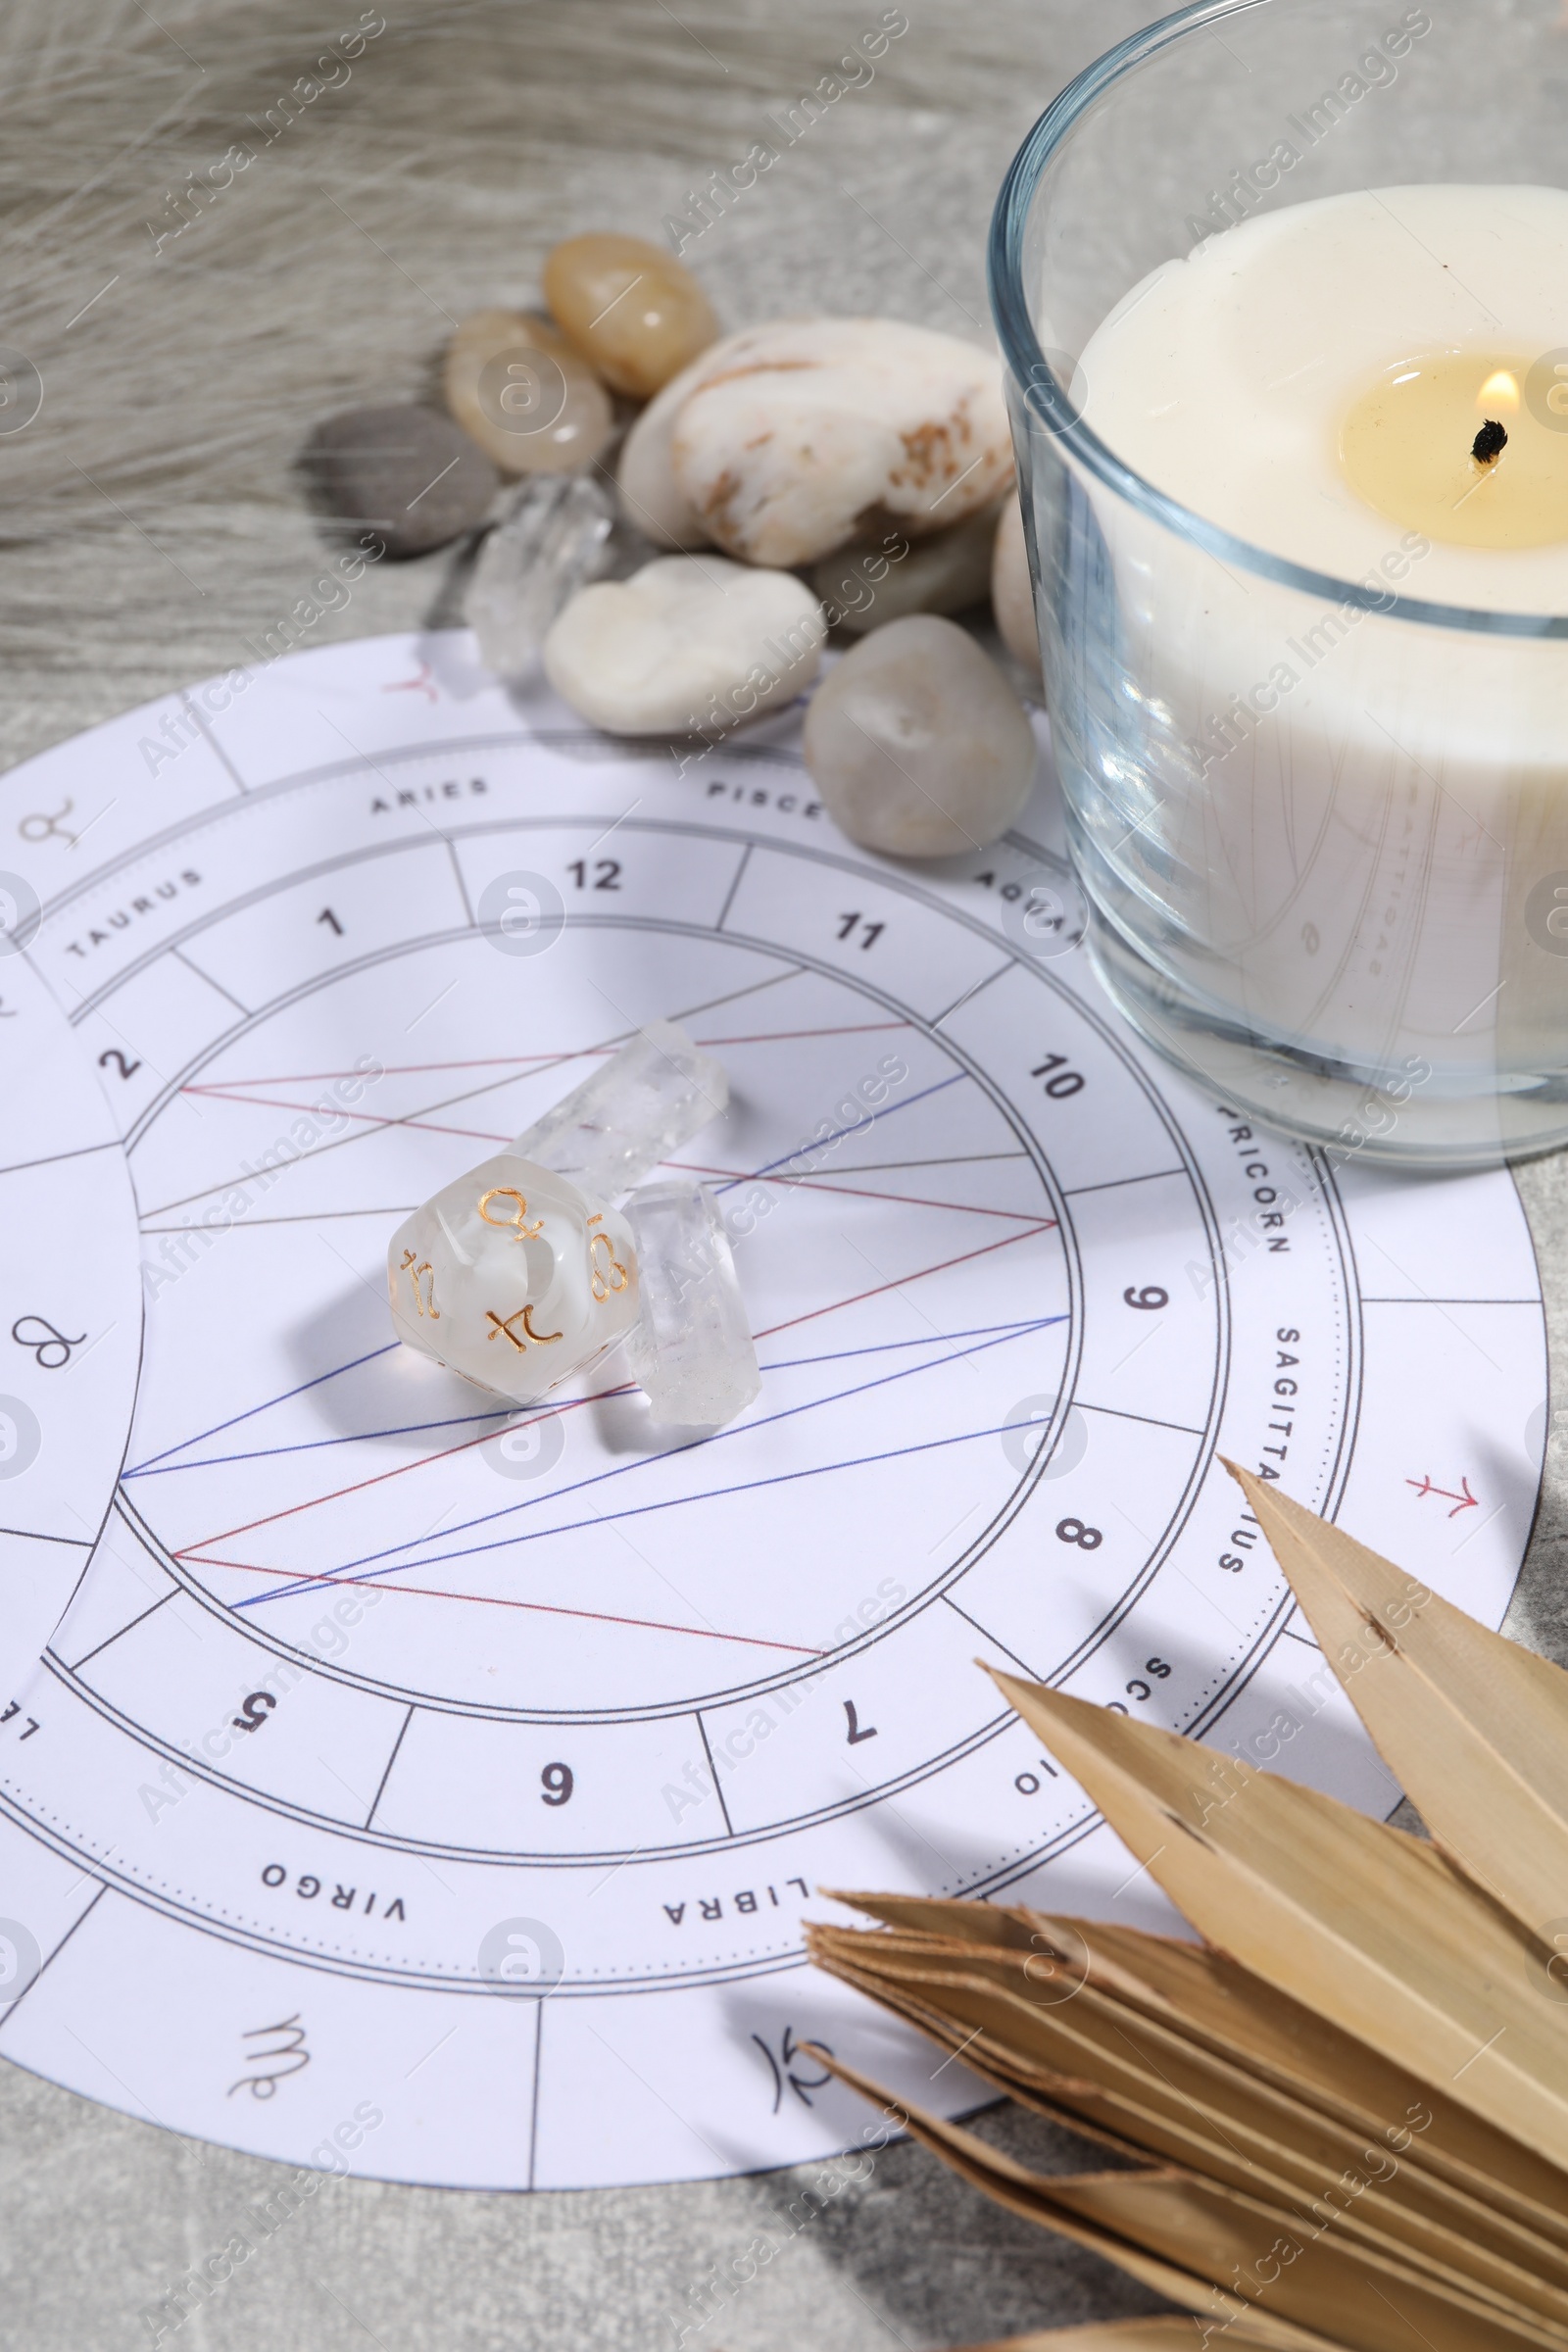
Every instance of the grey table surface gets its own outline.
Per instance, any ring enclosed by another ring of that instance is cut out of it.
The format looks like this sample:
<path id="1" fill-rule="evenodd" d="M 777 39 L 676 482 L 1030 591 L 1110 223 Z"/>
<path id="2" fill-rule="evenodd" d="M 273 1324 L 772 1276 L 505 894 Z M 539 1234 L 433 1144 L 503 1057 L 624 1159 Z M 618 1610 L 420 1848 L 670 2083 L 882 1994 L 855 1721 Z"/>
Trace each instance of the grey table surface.
<path id="1" fill-rule="evenodd" d="M 14 0 L 0 28 L 0 227 L 6 255 L 0 339 L 39 367 L 46 398 L 36 424 L 0 445 L 0 760 L 6 765 L 144 699 L 239 662 L 320 574 L 324 542 L 298 494 L 291 462 L 312 421 L 334 406 L 419 393 L 454 317 L 487 302 L 531 299 L 543 256 L 562 234 L 599 225 L 658 235 L 710 172 L 736 161 L 884 12 L 826 0 L 466 0 L 382 8 L 387 25 L 281 135 L 266 136 L 268 110 L 358 18 L 354 6 L 189 0 Z M 726 2348 L 939 2346 L 1154 2307 L 1100 2261 L 983 2203 L 916 2148 L 897 2144 L 811 2220 L 800 2200 L 817 2168 L 672 2187 L 506 2197 L 332 2181 L 165 2341 L 199 2352 L 585 2346 Z M 1143 19 L 1125 0 L 906 0 L 906 24 L 875 69 L 687 250 L 727 324 L 808 309 L 888 312 L 984 337 L 983 239 L 996 185 L 1027 126 L 1067 76 Z M 280 2168 L 189 2141 L 0 2064 L 0 2339 L 32 2352 L 105 2352 L 156 2340 L 145 2313 L 288 2177 Z M 453 614 L 452 560 L 378 565 L 306 642 L 403 628 Z M 1558 1567 L 1564 1534 L 1563 1443 L 1553 1415 L 1544 1497 L 1510 1623 L 1522 1640 L 1568 1656 Z M 1553 1157 L 1516 1172 L 1544 1273 L 1554 1368 L 1562 1363 L 1568 1303 L 1568 1166 Z M 177 240 L 171 192 L 245 140 L 256 161 Z M 979 2128 L 1044 2166 L 1075 2160 L 1067 2140 L 1007 2108 Z M 704 2301 L 704 2282 L 760 2237 L 777 2251 L 721 2310 Z"/>

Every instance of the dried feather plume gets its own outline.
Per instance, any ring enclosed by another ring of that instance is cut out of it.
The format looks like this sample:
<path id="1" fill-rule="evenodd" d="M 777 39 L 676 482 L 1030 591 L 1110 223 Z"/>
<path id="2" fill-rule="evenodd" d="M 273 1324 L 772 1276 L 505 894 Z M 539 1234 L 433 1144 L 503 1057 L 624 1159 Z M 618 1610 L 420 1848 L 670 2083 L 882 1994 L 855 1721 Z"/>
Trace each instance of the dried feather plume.
<path id="1" fill-rule="evenodd" d="M 1426 1819 L 1431 1844 L 1196 1743 L 1008 1675 L 998 1686 L 1196 1928 L 1201 1943 L 976 1902 L 848 1896 L 879 1929 L 810 1931 L 815 1962 L 914 2025 L 1000 2090 L 1113 2150 L 1135 2168 L 1071 2177 L 1035 2175 L 958 2127 L 892 2101 L 913 2134 L 991 2198 L 1101 2253 L 1194 2316 L 1018 2337 L 1006 2352 L 1161 2352 L 1194 2343 L 1240 2352 L 1502 2352 L 1568 2345 L 1568 1975 L 1554 1936 L 1568 1911 L 1568 1674 L 1484 1629 L 1405 1573 L 1271 1488 L 1236 1470 L 1298 1600 L 1377 1746 Z M 870 2096 L 885 2094 L 825 2053 L 824 2062 Z"/>

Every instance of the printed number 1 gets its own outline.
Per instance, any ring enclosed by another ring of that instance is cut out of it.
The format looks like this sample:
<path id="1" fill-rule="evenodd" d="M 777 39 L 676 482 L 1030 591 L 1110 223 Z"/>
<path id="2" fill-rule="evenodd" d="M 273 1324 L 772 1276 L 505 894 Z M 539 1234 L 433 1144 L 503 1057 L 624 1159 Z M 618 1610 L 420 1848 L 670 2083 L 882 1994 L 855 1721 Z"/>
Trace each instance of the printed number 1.
<path id="1" fill-rule="evenodd" d="M 317 918 L 318 923 L 328 925 L 336 936 L 343 937 L 343 927 L 332 909 L 328 906 L 322 909 Z"/>
<path id="2" fill-rule="evenodd" d="M 852 938 L 858 925 L 861 927 L 863 934 L 858 943 L 863 952 L 871 949 L 885 928 L 885 922 L 863 922 L 859 910 L 841 915 L 838 936 L 839 942 L 847 942 Z"/>

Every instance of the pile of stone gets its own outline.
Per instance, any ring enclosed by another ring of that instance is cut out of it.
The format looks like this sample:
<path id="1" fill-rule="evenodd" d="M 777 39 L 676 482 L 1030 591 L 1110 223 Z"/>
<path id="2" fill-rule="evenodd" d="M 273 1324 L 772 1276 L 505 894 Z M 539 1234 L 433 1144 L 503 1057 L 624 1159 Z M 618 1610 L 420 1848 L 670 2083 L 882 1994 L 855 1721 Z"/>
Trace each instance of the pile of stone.
<path id="1" fill-rule="evenodd" d="M 539 661 L 556 692 L 598 728 L 622 736 L 700 735 L 710 740 L 812 689 L 831 629 L 857 641 L 817 688 L 807 717 L 805 756 L 826 805 L 851 837 L 895 856 L 941 857 L 994 841 L 1019 811 L 1034 776 L 1034 738 L 1023 703 L 1000 665 L 950 616 L 990 600 L 1004 645 L 1037 681 L 1039 658 L 1000 365 L 995 356 L 943 333 L 885 318 L 788 318 L 724 336 L 696 278 L 664 250 L 629 236 L 592 233 L 558 245 L 542 272 L 548 315 L 489 308 L 462 321 L 443 360 L 443 411 L 406 403 L 350 410 L 323 422 L 306 454 L 318 490 L 335 514 L 378 533 L 391 556 L 423 554 L 492 522 L 474 566 L 466 606 L 485 662 L 503 677 L 521 677 Z M 603 578 L 614 536 L 662 551 L 622 578 Z"/>

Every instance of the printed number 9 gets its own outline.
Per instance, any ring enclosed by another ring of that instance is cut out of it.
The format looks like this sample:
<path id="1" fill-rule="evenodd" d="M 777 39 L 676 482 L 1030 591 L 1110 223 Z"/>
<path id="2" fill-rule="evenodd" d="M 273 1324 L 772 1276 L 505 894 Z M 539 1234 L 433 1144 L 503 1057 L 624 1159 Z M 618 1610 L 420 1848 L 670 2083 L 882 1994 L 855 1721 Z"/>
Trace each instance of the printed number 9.
<path id="1" fill-rule="evenodd" d="M 1099 1547 L 1103 1540 L 1102 1532 L 1075 1517 L 1068 1517 L 1057 1523 L 1055 1531 L 1058 1540 L 1086 1550 L 1092 1550 Z"/>
<path id="2" fill-rule="evenodd" d="M 1168 1292 L 1157 1286 L 1147 1286 L 1139 1290 L 1129 1287 L 1123 1292 L 1124 1301 L 1129 1307 L 1149 1311 L 1163 1309 L 1168 1303 Z"/>
<path id="3" fill-rule="evenodd" d="M 566 1804 L 573 1792 L 574 1779 L 571 1769 L 564 1762 L 554 1762 L 545 1766 L 541 1774 L 543 1788 L 542 1801 L 549 1806 L 557 1807 Z"/>

